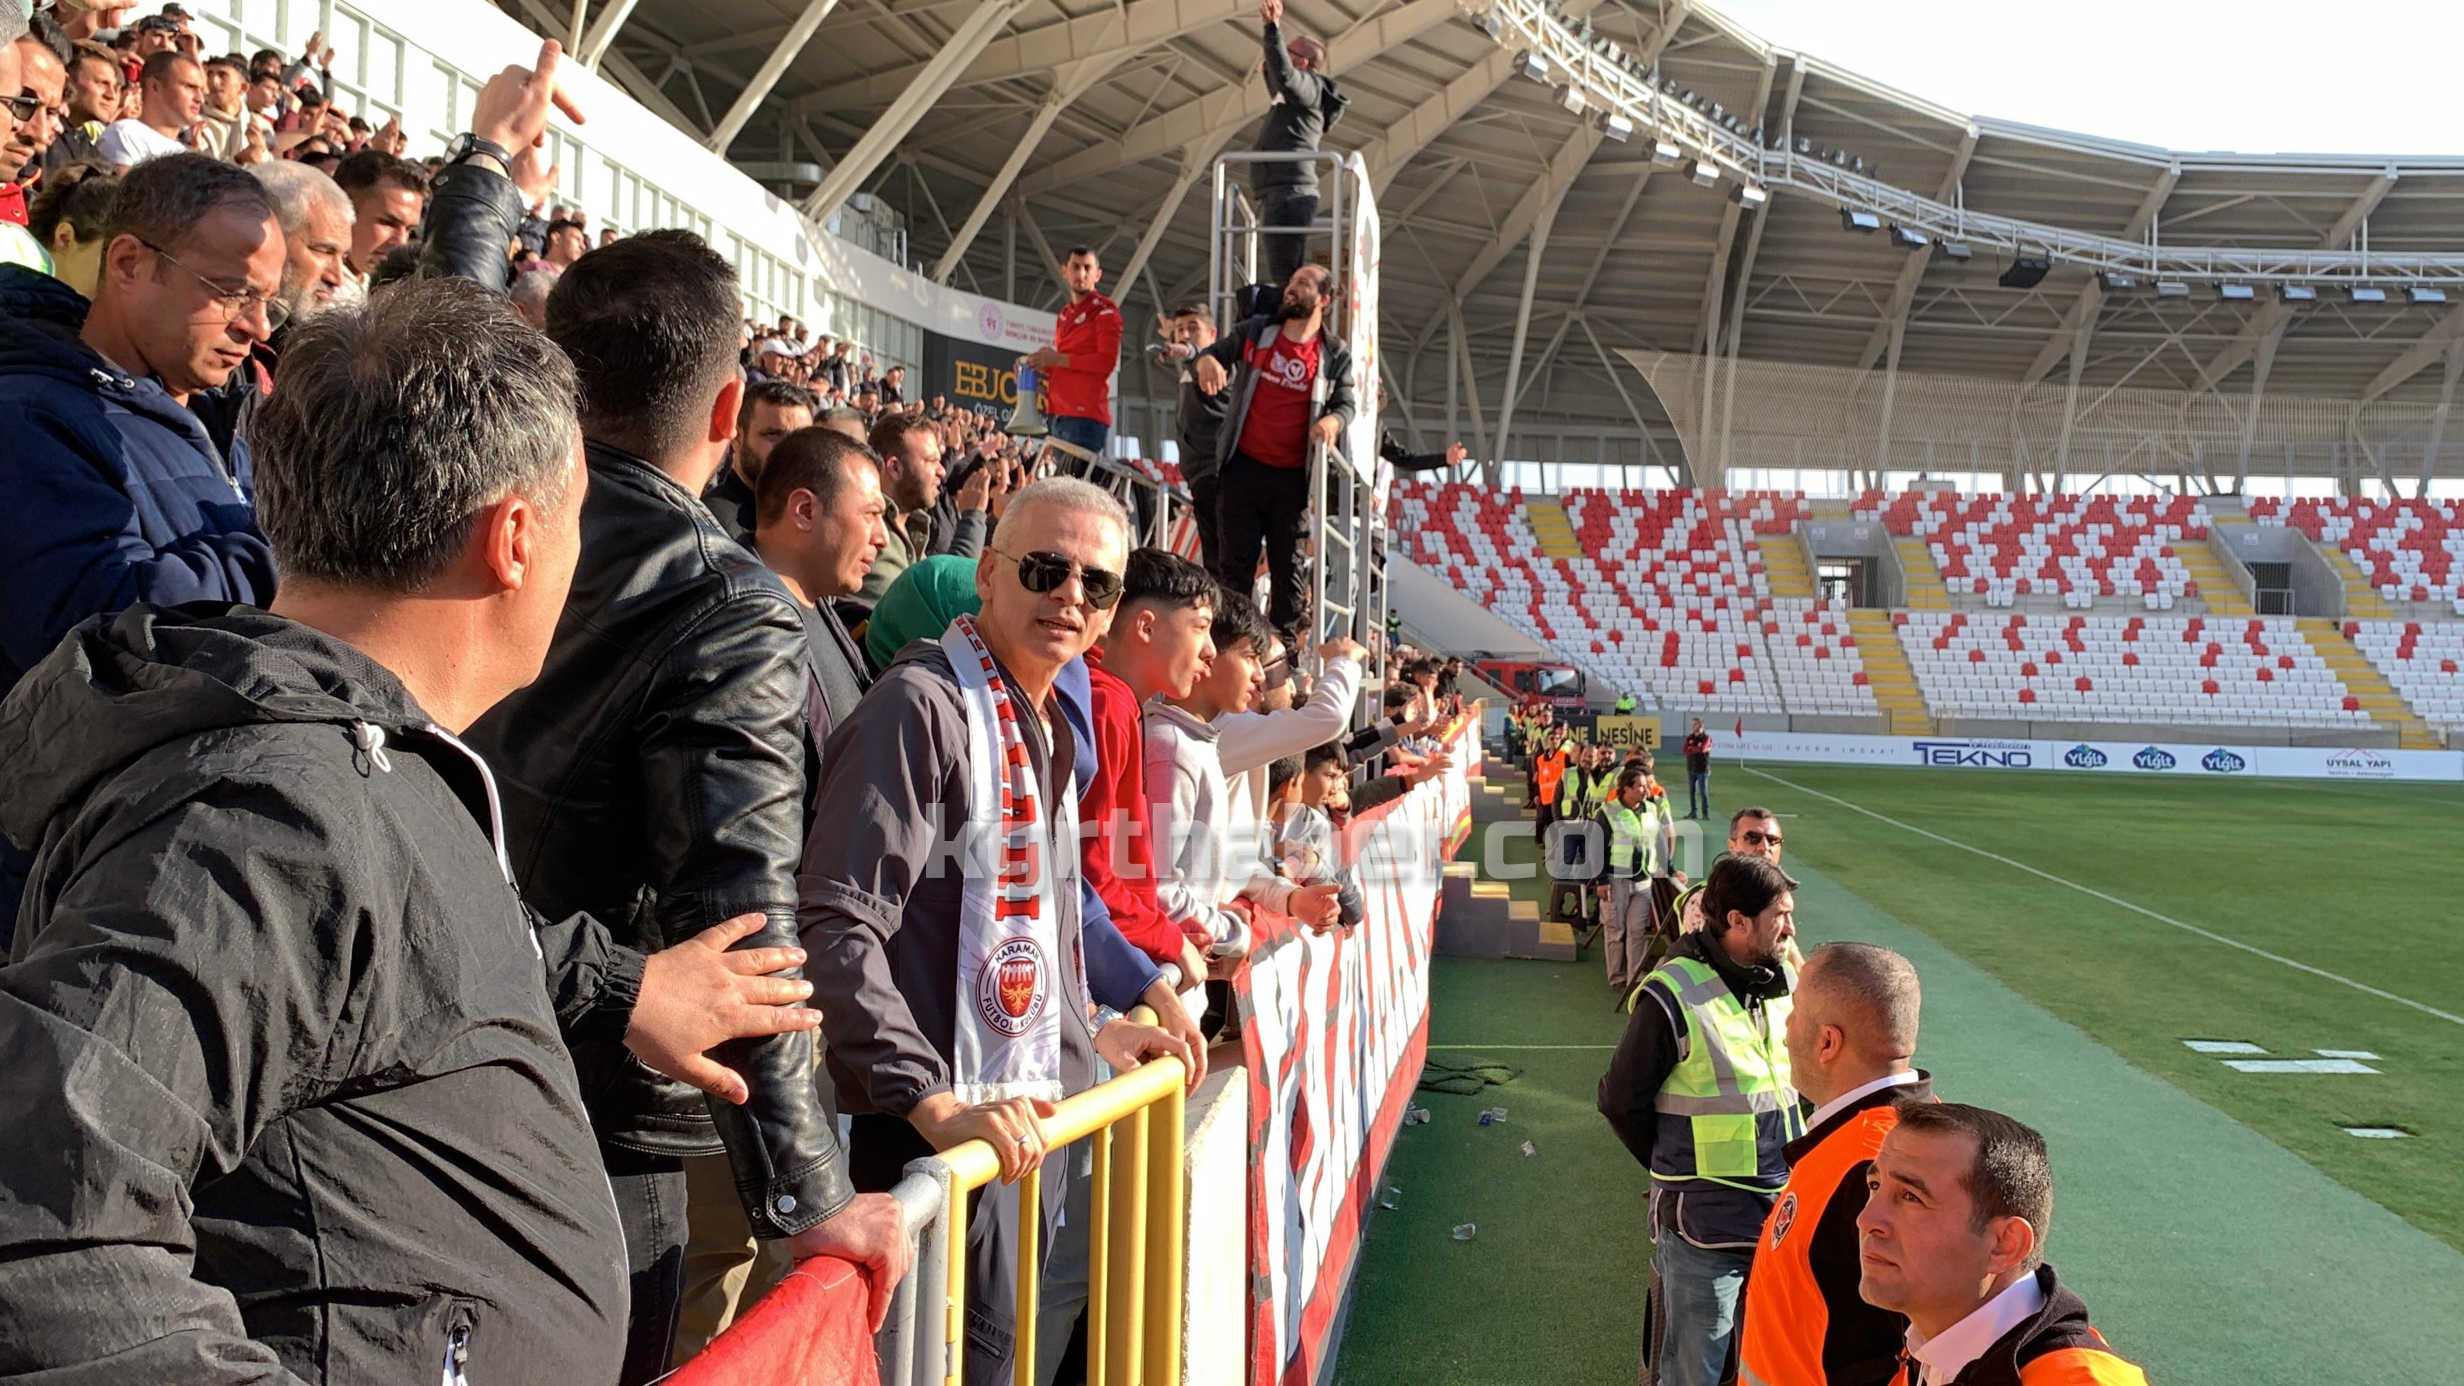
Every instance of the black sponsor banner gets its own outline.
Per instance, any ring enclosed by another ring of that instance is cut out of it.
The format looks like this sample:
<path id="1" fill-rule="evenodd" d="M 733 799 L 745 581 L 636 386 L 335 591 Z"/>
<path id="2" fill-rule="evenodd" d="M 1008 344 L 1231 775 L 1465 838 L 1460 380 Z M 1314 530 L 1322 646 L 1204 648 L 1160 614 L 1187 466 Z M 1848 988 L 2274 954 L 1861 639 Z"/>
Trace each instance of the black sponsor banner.
<path id="1" fill-rule="evenodd" d="M 928 331 L 924 336 L 922 381 L 916 397 L 929 401 L 935 395 L 946 395 L 952 408 L 976 413 L 998 425 L 1009 419 L 1018 397 L 1015 363 L 1020 353 L 1014 348 L 952 338 Z"/>

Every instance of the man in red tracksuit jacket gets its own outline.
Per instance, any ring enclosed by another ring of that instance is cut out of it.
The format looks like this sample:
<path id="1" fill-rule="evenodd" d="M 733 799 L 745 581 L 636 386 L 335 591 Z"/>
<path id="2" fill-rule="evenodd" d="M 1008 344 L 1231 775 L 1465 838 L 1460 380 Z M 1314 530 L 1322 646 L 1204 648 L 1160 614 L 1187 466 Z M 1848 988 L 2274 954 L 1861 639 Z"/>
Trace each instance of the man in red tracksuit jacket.
<path id="1" fill-rule="evenodd" d="M 1109 400 L 1110 380 L 1116 368 L 1124 329 L 1116 303 L 1096 290 L 1103 273 L 1095 250 L 1080 245 L 1069 250 L 1063 269 L 1071 300 L 1056 316 L 1056 344 L 1026 356 L 1022 363 L 1039 373 L 1051 438 L 1096 457 L 1105 457 L 1113 418 Z"/>

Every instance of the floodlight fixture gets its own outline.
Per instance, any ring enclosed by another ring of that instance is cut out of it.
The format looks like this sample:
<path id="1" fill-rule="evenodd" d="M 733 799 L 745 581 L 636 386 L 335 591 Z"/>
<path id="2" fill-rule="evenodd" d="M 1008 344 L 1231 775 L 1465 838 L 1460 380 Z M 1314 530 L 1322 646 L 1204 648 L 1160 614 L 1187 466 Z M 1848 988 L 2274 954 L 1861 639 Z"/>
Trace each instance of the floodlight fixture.
<path id="1" fill-rule="evenodd" d="M 1880 230 L 1883 224 L 1881 219 L 1876 213 L 1854 208 L 1843 208 L 1841 214 L 1844 229 L 1856 233 L 1870 233 Z"/>
<path id="2" fill-rule="evenodd" d="M 1535 82 L 1546 83 L 1550 76 L 1550 67 L 1545 57 L 1536 50 L 1526 50 L 1519 59 L 1516 68 L 1517 72 Z"/>
<path id="3" fill-rule="evenodd" d="M 1688 176 L 1695 185 L 1707 188 L 1716 185 L 1720 178 L 1720 169 L 1708 160 L 1698 158 L 1693 161 L 1688 170 Z"/>
<path id="4" fill-rule="evenodd" d="M 1937 252 L 1942 259 L 1965 263 L 1973 259 L 1973 250 L 1969 244 L 1959 241 L 1942 241 L 1937 244 Z"/>
<path id="5" fill-rule="evenodd" d="M 1922 250 L 1931 243 L 1930 238 L 1922 232 L 1913 228 L 1894 224 L 1889 229 L 1890 239 L 1898 247 L 1909 250 Z"/>
<path id="6" fill-rule="evenodd" d="M 1653 163 L 1661 167 L 1674 167 L 1682 160 L 1682 151 L 1678 145 L 1663 135 L 1655 139 L 1652 151 Z"/>
<path id="7" fill-rule="evenodd" d="M 1493 40 L 1500 39 L 1506 25 L 1499 6 L 1493 5 L 1480 13 L 1475 20 L 1477 27 Z"/>
<path id="8" fill-rule="evenodd" d="M 2021 254 L 2016 255 L 1997 280 L 2002 287 L 2022 290 L 2032 288 L 2042 281 L 2051 268 L 2050 259 L 2046 256 Z"/>
<path id="9" fill-rule="evenodd" d="M 1738 183 L 1730 193 L 1730 199 L 1746 212 L 1758 212 L 1769 202 L 1768 190 L 1757 184 Z"/>
<path id="10" fill-rule="evenodd" d="M 2316 301 L 2318 291 L 2311 285 L 2292 283 L 2285 283 L 2278 286 L 2278 292 L 2280 300 L 2287 303 Z"/>
<path id="11" fill-rule="evenodd" d="M 1865 159 L 1861 156 L 1856 156 L 1850 160 L 1850 168 L 1853 173 L 1863 175 L 1866 171 L 1867 167 Z"/>
<path id="12" fill-rule="evenodd" d="M 2101 270 L 2097 275 L 2103 290 L 2109 293 L 2128 293 L 2137 291 L 2141 285 L 2137 276 L 2128 272 L 2115 270 Z"/>
<path id="13" fill-rule="evenodd" d="M 1575 85 L 1569 85 L 1561 91 L 1560 100 L 1565 109 L 1576 116 L 1582 115 L 1586 108 L 1586 100 L 1582 89 Z"/>
<path id="14" fill-rule="evenodd" d="M 2448 294 L 2444 289 L 2432 286 L 2416 285 L 2408 288 L 2407 293 L 2410 303 L 2414 305 L 2432 305 L 2443 304 L 2448 301 Z"/>
<path id="15" fill-rule="evenodd" d="M 1808 137 L 1798 136 L 1794 142 L 1795 152 L 1800 155 L 1811 155 L 1813 151 L 1812 141 Z"/>
<path id="16" fill-rule="evenodd" d="M 2159 298 L 2187 298 L 2191 294 L 2190 285 L 2185 281 L 2160 279 L 2155 282 L 2155 292 Z"/>
<path id="17" fill-rule="evenodd" d="M 2387 302 L 2387 292 L 2384 288 L 2372 285 L 2355 285 L 2348 290 L 2348 296 L 2351 302 L 2358 304 L 2382 304 Z"/>
<path id="18" fill-rule="evenodd" d="M 1606 138 L 1622 143 L 1630 139 L 1636 129 L 1630 118 L 1617 111 L 1608 111 L 1603 114 L 1600 121 L 1601 130 Z"/>
<path id="19" fill-rule="evenodd" d="M 2247 283 L 2229 282 L 2222 282 L 2217 285 L 2219 299 L 2230 301 L 2250 301 L 2255 299 L 2255 288 Z"/>

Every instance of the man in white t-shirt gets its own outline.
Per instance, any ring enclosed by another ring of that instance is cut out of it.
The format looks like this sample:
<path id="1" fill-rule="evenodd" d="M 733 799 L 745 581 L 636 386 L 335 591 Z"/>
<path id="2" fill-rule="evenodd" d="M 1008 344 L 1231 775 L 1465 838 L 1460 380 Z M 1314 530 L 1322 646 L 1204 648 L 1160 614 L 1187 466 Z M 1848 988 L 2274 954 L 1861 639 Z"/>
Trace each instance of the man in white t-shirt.
<path id="1" fill-rule="evenodd" d="M 141 109 L 138 118 L 118 120 L 106 128 L 98 145 L 103 161 L 125 168 L 161 155 L 185 152 L 191 148 L 185 136 L 201 119 L 206 91 L 204 71 L 194 58 L 173 49 L 147 57 L 140 74 Z"/>

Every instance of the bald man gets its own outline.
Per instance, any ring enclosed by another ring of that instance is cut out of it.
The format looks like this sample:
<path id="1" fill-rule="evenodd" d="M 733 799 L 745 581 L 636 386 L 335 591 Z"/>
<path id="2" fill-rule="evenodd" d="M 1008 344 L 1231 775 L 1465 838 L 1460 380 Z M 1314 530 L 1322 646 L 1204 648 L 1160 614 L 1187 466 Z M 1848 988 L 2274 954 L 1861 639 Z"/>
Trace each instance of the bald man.
<path id="1" fill-rule="evenodd" d="M 1785 1034 L 1793 1085 L 1815 1107 L 1803 1136 L 1786 1146 L 1791 1178 L 1765 1223 L 1748 1280 L 1740 1343 L 1743 1382 L 1881 1386 L 1896 1373 L 1907 1324 L 1902 1316 L 1862 1300 L 1857 1220 L 1865 1205 L 1867 1172 L 1885 1137 L 1897 1124 L 1901 1104 L 1934 1101 L 1927 1075 L 1914 1068 L 1921 995 L 1917 973 L 1902 955 L 1870 944 L 1835 941 L 1814 951 L 1800 971 Z"/>

